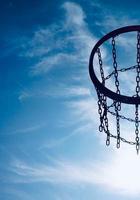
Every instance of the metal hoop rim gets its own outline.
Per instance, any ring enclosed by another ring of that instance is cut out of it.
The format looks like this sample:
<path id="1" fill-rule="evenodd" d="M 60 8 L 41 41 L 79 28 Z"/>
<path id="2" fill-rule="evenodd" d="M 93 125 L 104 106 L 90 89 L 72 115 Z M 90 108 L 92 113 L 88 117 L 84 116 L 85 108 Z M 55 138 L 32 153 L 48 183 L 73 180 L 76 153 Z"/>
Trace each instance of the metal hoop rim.
<path id="1" fill-rule="evenodd" d="M 107 40 L 111 38 L 111 37 L 115 37 L 123 33 L 131 32 L 136 31 L 140 31 L 140 25 L 135 25 L 131 26 L 126 26 L 115 30 L 111 32 L 110 32 L 104 36 L 96 43 L 91 52 L 89 62 L 89 74 L 92 81 L 96 88 L 100 90 L 99 91 L 109 98 L 117 101 L 120 102 L 128 104 L 140 104 L 140 97 L 132 97 L 119 94 L 116 93 L 105 87 L 98 79 L 95 73 L 93 66 L 93 60 L 98 48 Z"/>

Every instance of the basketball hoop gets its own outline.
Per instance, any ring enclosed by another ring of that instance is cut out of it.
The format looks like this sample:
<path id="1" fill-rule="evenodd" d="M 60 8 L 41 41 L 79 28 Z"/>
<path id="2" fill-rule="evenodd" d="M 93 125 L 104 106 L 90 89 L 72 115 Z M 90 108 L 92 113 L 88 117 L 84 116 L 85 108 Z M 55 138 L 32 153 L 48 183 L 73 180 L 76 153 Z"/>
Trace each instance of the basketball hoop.
<path id="1" fill-rule="evenodd" d="M 110 145 L 110 137 L 117 139 L 117 145 L 116 143 L 117 148 L 120 148 L 120 141 L 136 146 L 136 150 L 138 154 L 140 148 L 139 127 L 140 122 L 139 117 L 140 92 L 140 25 L 136 25 L 134 26 L 128 26 L 117 29 L 109 33 L 99 40 L 96 44 L 92 50 L 90 57 L 89 64 L 89 71 L 90 77 L 95 87 L 97 93 L 98 99 L 98 111 L 100 119 L 99 132 L 105 132 L 107 137 L 106 138 L 106 146 Z M 123 35 L 130 33 L 137 33 L 135 38 L 136 42 L 136 57 L 134 65 L 127 67 L 119 68 L 117 50 L 116 51 L 117 45 L 117 38 Z M 135 70 L 135 90 L 133 91 L 133 95 L 124 95 L 120 87 L 120 83 L 119 76 L 121 72 L 125 72 Z M 105 77 L 104 63 L 103 61 L 101 48 L 106 42 L 111 42 L 110 46 L 112 51 L 112 57 L 111 55 L 112 63 L 112 67 L 113 65 L 112 72 Z M 128 140 L 121 136 L 120 125 L 121 127 L 120 120 L 125 119 L 130 122 L 134 123 L 134 140 L 132 137 L 132 141 Z M 134 105 L 135 112 L 134 113 L 135 118 L 129 118 L 121 114 L 122 108 L 124 104 Z M 116 125 L 116 134 L 111 134 L 109 127 L 109 122 L 108 113 L 115 117 Z M 106 85 L 106 81 L 111 78 L 113 76 L 115 91 L 113 91 Z M 100 74 L 100 81 L 95 72 L 95 66 L 98 67 L 94 63 L 95 57 L 99 58 L 98 59 L 98 66 Z M 113 112 L 111 109 L 109 108 L 113 108 Z"/>

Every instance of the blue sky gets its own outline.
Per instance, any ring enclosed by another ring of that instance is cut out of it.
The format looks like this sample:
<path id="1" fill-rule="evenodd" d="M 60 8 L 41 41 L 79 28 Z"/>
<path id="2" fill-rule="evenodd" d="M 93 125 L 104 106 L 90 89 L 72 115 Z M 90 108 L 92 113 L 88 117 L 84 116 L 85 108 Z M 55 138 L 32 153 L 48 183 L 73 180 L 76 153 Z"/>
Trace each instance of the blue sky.
<path id="1" fill-rule="evenodd" d="M 97 112 L 97 106 L 96 102 L 97 98 L 95 90 L 89 78 L 88 69 L 88 62 L 90 53 L 92 48 L 98 39 L 108 32 L 116 28 L 127 25 L 139 24 L 139 2 L 119 1 L 104 0 L 88 1 L 83 0 L 71 1 L 55 1 L 35 0 L 26 1 L 20 0 L 6 1 L 0 2 L 0 22 L 1 26 L 0 37 L 0 89 L 1 93 L 0 100 L 0 156 L 1 160 L 0 165 L 0 199 L 5 200 L 88 200 L 118 199 L 122 200 L 133 199 L 139 199 L 140 191 L 139 178 L 140 157 L 136 155 L 135 148 L 124 145 L 120 150 L 116 150 L 113 145 L 107 148 L 104 141 L 105 137 L 98 133 L 99 118 Z M 131 40 L 126 41 L 122 40 L 125 47 L 131 46 Z"/>

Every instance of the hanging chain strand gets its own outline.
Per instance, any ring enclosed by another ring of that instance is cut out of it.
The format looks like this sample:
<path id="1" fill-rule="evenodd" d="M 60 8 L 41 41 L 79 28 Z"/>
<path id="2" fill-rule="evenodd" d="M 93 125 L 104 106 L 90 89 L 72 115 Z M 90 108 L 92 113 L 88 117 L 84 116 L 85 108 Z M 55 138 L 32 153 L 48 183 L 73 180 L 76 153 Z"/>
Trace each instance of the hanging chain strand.
<path id="1" fill-rule="evenodd" d="M 104 130 L 107 134 L 106 145 L 108 146 L 110 143 L 110 134 L 108 125 L 107 110 L 107 99 L 105 95 L 104 94 L 100 94 L 99 90 L 97 93 L 98 93 L 98 105 L 99 109 L 98 111 L 100 116 L 100 120 L 99 131 L 102 132 Z M 100 48 L 97 49 L 99 63 L 101 76 L 102 82 L 102 83 L 105 87 L 105 80 L 103 68 L 103 64 L 101 55 Z"/>
<path id="2" fill-rule="evenodd" d="M 112 49 L 113 59 L 114 75 L 115 79 L 116 93 L 119 94 L 120 94 L 119 86 L 118 73 L 117 67 L 116 54 L 115 39 L 113 36 L 112 41 Z M 114 101 L 115 110 L 116 114 L 116 118 L 117 134 L 117 148 L 120 148 L 120 124 L 119 120 L 120 122 L 119 112 L 121 109 L 121 103 L 116 101 Z"/>
<path id="3" fill-rule="evenodd" d="M 140 89 L 140 33 L 138 30 L 137 35 L 137 66 L 136 70 L 137 74 L 136 79 L 136 96 L 139 97 Z M 136 104 L 135 119 L 135 129 L 136 139 L 135 137 L 136 143 L 136 150 L 138 155 L 139 151 L 139 115 L 138 104 Z"/>
<path id="4" fill-rule="evenodd" d="M 98 55 L 98 59 L 99 63 L 101 76 L 103 85 L 105 85 L 105 81 L 103 68 L 103 64 L 101 55 L 100 48 L 98 48 L 97 51 Z"/>
<path id="5" fill-rule="evenodd" d="M 102 104 L 102 93 L 101 95 L 98 89 L 95 90 L 97 90 L 98 100 L 98 112 L 100 116 L 100 120 L 99 131 L 102 132 L 103 130 L 103 125 L 104 127 L 102 114 L 103 113 Z M 104 84 L 105 80 L 104 82 L 104 74 L 102 64 L 101 53 L 99 47 L 97 50 L 98 55 L 98 59 L 99 63 L 101 76 L 103 84 Z"/>
<path id="6" fill-rule="evenodd" d="M 138 105 L 136 105 L 135 118 L 135 126 L 136 130 L 135 128 L 136 139 L 135 137 L 136 143 L 136 150 L 138 155 L 139 151 L 139 128 L 138 115 Z"/>
<path id="7" fill-rule="evenodd" d="M 100 121 L 99 130 L 101 133 L 103 130 L 103 125 L 104 127 L 103 122 L 102 111 L 103 113 L 102 108 L 102 98 L 100 93 L 98 89 L 96 88 L 97 93 L 98 97 L 98 113 L 100 117 Z"/>
<path id="8" fill-rule="evenodd" d="M 140 32 L 138 32 L 137 37 L 137 64 L 136 73 L 137 71 L 136 81 L 137 85 L 136 86 L 136 96 L 138 97 L 139 96 L 140 88 L 140 84 L 139 86 L 140 82 Z"/>

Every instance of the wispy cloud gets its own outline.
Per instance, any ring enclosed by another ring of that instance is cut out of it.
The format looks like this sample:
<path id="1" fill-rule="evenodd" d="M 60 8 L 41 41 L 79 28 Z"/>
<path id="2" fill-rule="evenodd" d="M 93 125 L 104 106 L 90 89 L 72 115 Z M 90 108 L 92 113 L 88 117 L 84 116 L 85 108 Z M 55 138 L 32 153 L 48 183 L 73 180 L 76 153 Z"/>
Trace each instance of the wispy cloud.
<path id="1" fill-rule="evenodd" d="M 70 62 L 74 64 L 75 64 L 77 60 L 75 55 L 70 54 L 72 55 L 70 55 L 65 53 L 58 53 L 58 54 L 51 56 L 44 57 L 36 64 L 32 67 L 30 74 L 34 76 L 35 75 L 45 74 L 45 73 L 49 72 L 52 68 L 57 66 L 57 67 L 61 68 L 64 64 L 65 62 L 65 65 Z"/>
<path id="2" fill-rule="evenodd" d="M 80 164 L 62 160 L 56 161 L 54 165 L 52 166 L 45 164 L 34 165 L 18 160 L 12 163 L 11 169 L 18 177 L 12 181 L 31 183 L 29 182 L 46 182 L 71 185 L 71 186 L 84 184 L 93 186 L 96 185 L 102 186 L 109 191 L 112 191 L 117 194 L 122 195 L 131 196 L 140 194 L 139 175 L 138 170 L 139 172 L 140 162 L 138 156 L 134 153 L 131 148 L 126 148 L 126 147 L 122 150 L 112 152 L 114 156 L 110 156 L 106 158 L 106 162 L 98 161 L 96 163 L 93 161 L 83 162 Z"/>
<path id="3" fill-rule="evenodd" d="M 79 116 L 78 119 L 81 120 L 85 121 L 86 120 L 91 122 L 95 121 L 93 122 L 97 123 L 97 117 L 98 115 L 97 110 L 95 106 L 96 102 L 94 98 L 91 97 L 89 98 L 82 99 L 78 101 L 71 101 L 70 103 L 70 101 L 66 103 L 69 108 L 70 106 L 70 109 L 72 109 L 73 114 Z"/>
<path id="4" fill-rule="evenodd" d="M 96 42 L 96 37 L 91 34 L 85 21 L 85 15 L 82 9 L 78 4 L 70 2 L 65 2 L 61 8 L 65 11 L 65 19 L 56 24 L 54 24 L 49 27 L 40 29 L 35 32 L 34 37 L 27 42 L 27 45 L 24 45 L 22 55 L 27 57 L 38 58 L 38 60 L 34 66 L 33 64 L 31 71 L 32 75 L 37 75 L 46 73 L 56 66 L 65 66 L 66 62 L 70 63 L 71 62 L 75 62 L 81 64 L 88 63 L 89 54 L 92 47 L 92 44 Z"/>
<path id="5" fill-rule="evenodd" d="M 58 84 L 57 87 L 53 86 L 51 86 L 46 89 L 41 89 L 33 91 L 34 90 L 28 91 L 21 91 L 21 93 L 19 95 L 18 100 L 22 102 L 29 99 L 33 97 L 33 98 L 37 97 L 42 98 L 50 98 L 48 97 L 55 98 L 61 98 L 66 99 L 64 98 L 80 97 L 82 98 L 87 97 L 91 95 L 90 91 L 88 87 L 76 86 L 70 86 L 62 84 Z"/>

